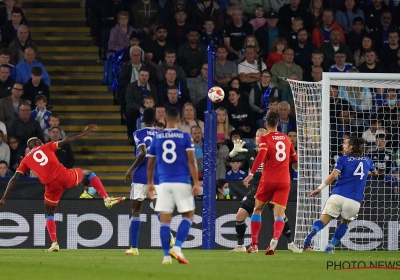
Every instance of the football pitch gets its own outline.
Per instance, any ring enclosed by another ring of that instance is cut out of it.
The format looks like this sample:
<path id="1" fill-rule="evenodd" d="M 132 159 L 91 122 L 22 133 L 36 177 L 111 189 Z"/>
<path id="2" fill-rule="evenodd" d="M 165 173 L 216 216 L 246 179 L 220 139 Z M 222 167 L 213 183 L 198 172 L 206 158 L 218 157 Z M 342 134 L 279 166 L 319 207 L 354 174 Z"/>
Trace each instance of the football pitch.
<path id="1" fill-rule="evenodd" d="M 62 250 L 56 253 L 45 253 L 41 250 L 0 249 L 0 279 L 4 280 L 23 279 L 38 279 L 42 280 L 53 279 L 57 280 L 100 279 L 159 279 L 166 280 L 171 279 L 178 280 L 205 279 L 209 280 L 236 279 L 244 280 L 253 279 L 318 279 L 325 280 L 334 279 L 339 280 L 376 279 L 381 280 L 400 279 L 400 270 L 388 269 L 371 269 L 339 270 L 339 268 L 356 266 L 388 266 L 389 262 L 396 268 L 400 268 L 400 252 L 370 252 L 338 251 L 334 254 L 327 255 L 322 252 L 304 252 L 298 255 L 288 251 L 278 251 L 272 256 L 265 256 L 262 250 L 258 254 L 234 253 L 223 250 L 204 251 L 200 250 L 183 250 L 190 264 L 181 266 L 175 259 L 172 265 L 162 265 L 162 250 L 140 250 L 140 256 L 126 256 L 123 250 Z M 336 270 L 332 267 L 336 264 Z"/>

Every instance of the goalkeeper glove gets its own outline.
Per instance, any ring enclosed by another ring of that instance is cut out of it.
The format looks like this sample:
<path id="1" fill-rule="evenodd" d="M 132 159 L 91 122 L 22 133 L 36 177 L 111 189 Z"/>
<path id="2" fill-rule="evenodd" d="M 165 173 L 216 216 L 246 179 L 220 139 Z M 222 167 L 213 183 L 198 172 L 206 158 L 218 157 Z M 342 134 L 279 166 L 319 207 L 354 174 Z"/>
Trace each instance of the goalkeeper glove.
<path id="1" fill-rule="evenodd" d="M 232 151 L 229 154 L 229 156 L 233 158 L 235 156 L 239 153 L 242 152 L 247 152 L 248 150 L 242 147 L 247 143 L 245 141 L 241 140 L 238 139 L 233 142 L 234 143 L 234 147 Z"/>

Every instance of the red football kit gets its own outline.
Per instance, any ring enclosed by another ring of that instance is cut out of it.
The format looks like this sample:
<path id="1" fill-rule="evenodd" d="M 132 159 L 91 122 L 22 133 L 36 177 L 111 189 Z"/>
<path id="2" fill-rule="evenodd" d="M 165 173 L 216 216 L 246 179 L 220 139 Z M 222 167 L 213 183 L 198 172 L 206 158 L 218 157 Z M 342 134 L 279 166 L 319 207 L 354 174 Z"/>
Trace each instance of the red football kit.
<path id="1" fill-rule="evenodd" d="M 251 172 L 253 175 L 261 164 L 264 163 L 262 174 L 257 192 L 255 196 L 256 199 L 264 203 L 270 202 L 271 203 L 286 207 L 290 189 L 290 179 L 289 164 L 297 162 L 297 156 L 294 148 L 287 135 L 279 132 L 269 132 L 269 133 L 259 138 L 259 152 L 253 164 Z"/>
<path id="2" fill-rule="evenodd" d="M 81 168 L 68 169 L 63 166 L 58 160 L 55 153 L 59 148 L 58 146 L 58 142 L 50 142 L 43 145 L 35 147 L 24 157 L 16 172 L 23 174 L 30 170 L 35 173 L 42 184 L 45 185 L 45 203 L 52 206 L 56 206 L 61 197 L 64 189 L 75 187 L 82 181 L 83 174 Z"/>

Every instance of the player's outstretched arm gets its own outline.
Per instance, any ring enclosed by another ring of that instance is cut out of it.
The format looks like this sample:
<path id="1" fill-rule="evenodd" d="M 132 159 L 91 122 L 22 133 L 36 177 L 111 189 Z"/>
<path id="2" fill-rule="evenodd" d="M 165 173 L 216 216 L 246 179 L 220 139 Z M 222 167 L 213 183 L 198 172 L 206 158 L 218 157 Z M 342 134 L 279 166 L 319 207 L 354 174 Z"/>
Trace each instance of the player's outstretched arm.
<path id="1" fill-rule="evenodd" d="M 4 204 L 6 199 L 9 193 L 14 187 L 18 180 L 21 175 L 21 173 L 20 172 L 16 172 L 13 177 L 12 177 L 8 183 L 8 184 L 2 198 L 1 197 L 0 204 L 0 209 Z"/>
<path id="2" fill-rule="evenodd" d="M 80 137 L 85 135 L 89 133 L 97 128 L 97 124 L 89 124 L 82 132 L 69 136 L 68 136 L 64 139 L 58 142 L 58 147 L 60 147 L 69 143 L 72 142 Z"/>
<path id="3" fill-rule="evenodd" d="M 154 200 L 155 195 L 155 191 L 154 180 L 153 181 L 154 175 L 154 171 L 156 158 L 150 156 L 149 158 L 148 156 L 147 173 L 147 189 L 148 195 L 151 200 Z"/>
<path id="4" fill-rule="evenodd" d="M 192 192 L 195 196 L 199 194 L 200 190 L 201 183 L 200 182 L 198 179 L 198 171 L 195 162 L 194 150 L 187 150 L 186 152 L 187 154 L 188 164 L 190 172 L 193 182 L 193 187 Z"/>
<path id="5" fill-rule="evenodd" d="M 315 195 L 319 194 L 322 190 L 323 189 L 337 179 L 340 173 L 337 169 L 333 170 L 331 174 L 323 181 L 319 187 L 309 194 L 309 197 L 315 196 Z"/>
<path id="6" fill-rule="evenodd" d="M 264 148 L 261 148 L 255 159 L 251 170 L 249 174 L 243 181 L 244 186 L 248 188 L 250 182 L 257 170 L 265 158 L 268 150 Z"/>
<path id="7" fill-rule="evenodd" d="M 369 170 L 368 175 L 373 176 L 378 176 L 379 174 L 377 170 L 375 169 L 374 171 L 370 171 Z"/>
<path id="8" fill-rule="evenodd" d="M 133 175 L 133 171 L 144 161 L 146 154 L 146 145 L 140 145 L 139 147 L 138 145 L 139 153 L 134 162 L 127 172 L 126 173 L 125 182 L 132 180 Z"/>

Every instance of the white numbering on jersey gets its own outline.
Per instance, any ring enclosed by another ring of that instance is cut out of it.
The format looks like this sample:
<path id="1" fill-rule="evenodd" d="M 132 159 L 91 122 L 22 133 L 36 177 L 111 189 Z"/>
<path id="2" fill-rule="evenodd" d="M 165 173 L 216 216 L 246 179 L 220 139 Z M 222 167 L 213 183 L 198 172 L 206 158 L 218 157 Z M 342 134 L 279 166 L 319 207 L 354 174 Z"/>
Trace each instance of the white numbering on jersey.
<path id="1" fill-rule="evenodd" d="M 39 150 L 37 151 L 33 154 L 33 158 L 36 162 L 40 163 L 40 166 L 43 166 L 47 164 L 48 162 L 48 157 L 42 152 L 44 151 Z M 40 157 L 37 156 L 40 155 Z"/>
<path id="2" fill-rule="evenodd" d="M 149 145 L 147 145 L 146 151 L 148 152 L 150 148 L 151 143 L 153 139 L 153 137 L 151 136 L 146 136 L 144 139 L 145 144 L 148 139 L 150 141 Z"/>
<path id="3" fill-rule="evenodd" d="M 169 164 L 174 163 L 177 158 L 177 155 L 175 151 L 176 147 L 176 145 L 174 141 L 170 140 L 166 140 L 162 145 L 163 150 L 162 157 L 163 161 Z M 166 157 L 169 153 L 171 156 L 171 158 L 170 159 Z M 166 147 L 169 145 L 170 145 L 170 147 Z"/>
<path id="4" fill-rule="evenodd" d="M 364 171 L 363 162 L 360 162 L 353 174 L 353 175 L 358 176 L 360 176 L 360 180 L 362 180 L 364 176 Z"/>
<path id="5" fill-rule="evenodd" d="M 279 140 L 276 144 L 275 149 L 276 147 L 276 160 L 280 161 L 280 162 L 285 160 L 287 156 L 286 153 L 286 146 L 284 142 L 280 141 Z"/>

